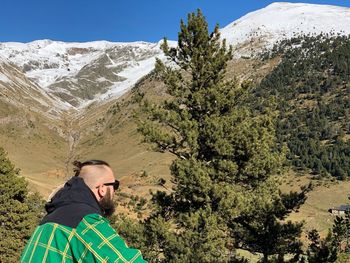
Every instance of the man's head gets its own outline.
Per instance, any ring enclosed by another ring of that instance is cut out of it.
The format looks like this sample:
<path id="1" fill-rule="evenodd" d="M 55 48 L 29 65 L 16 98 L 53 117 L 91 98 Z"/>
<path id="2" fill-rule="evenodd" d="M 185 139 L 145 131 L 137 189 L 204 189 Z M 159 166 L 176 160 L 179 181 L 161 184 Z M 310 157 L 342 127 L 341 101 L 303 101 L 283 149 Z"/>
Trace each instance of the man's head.
<path id="1" fill-rule="evenodd" d="M 115 208 L 113 200 L 114 192 L 119 186 L 119 181 L 115 180 L 113 172 L 108 163 L 104 161 L 98 160 L 90 160 L 82 163 L 77 161 L 73 162 L 74 167 L 75 176 L 81 177 L 94 194 L 104 212 L 105 216 L 113 214 Z"/>

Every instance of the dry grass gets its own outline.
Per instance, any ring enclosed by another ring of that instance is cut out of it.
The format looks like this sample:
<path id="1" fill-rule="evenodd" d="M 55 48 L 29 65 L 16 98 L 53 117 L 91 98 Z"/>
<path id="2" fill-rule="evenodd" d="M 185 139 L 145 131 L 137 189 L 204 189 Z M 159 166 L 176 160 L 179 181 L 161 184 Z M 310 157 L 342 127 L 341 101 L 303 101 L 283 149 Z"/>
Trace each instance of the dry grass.
<path id="1" fill-rule="evenodd" d="M 300 190 L 300 186 L 307 185 L 311 182 L 313 186 L 313 190 L 309 193 L 306 201 L 297 212 L 293 212 L 288 219 L 295 221 L 304 221 L 305 225 L 304 230 L 305 234 L 312 229 L 316 229 L 320 232 L 321 236 L 327 235 L 328 231 L 333 224 L 334 216 L 327 211 L 332 207 L 337 207 L 348 202 L 348 197 L 350 193 L 350 182 L 346 181 L 333 181 L 329 179 L 317 180 L 313 180 L 310 175 L 305 175 L 301 176 L 289 171 L 289 173 L 283 177 L 283 183 L 280 189 L 285 192 L 290 191 L 296 191 Z"/>

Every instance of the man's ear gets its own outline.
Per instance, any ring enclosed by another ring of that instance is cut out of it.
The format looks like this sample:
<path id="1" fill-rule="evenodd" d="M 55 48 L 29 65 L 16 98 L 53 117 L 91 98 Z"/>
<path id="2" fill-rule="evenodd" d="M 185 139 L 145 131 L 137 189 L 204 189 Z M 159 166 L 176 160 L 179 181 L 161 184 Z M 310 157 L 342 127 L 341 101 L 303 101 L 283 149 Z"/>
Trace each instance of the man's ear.
<path id="1" fill-rule="evenodd" d="M 99 197 L 102 198 L 106 195 L 107 191 L 107 187 L 104 185 L 102 184 L 98 186 L 97 191 Z"/>

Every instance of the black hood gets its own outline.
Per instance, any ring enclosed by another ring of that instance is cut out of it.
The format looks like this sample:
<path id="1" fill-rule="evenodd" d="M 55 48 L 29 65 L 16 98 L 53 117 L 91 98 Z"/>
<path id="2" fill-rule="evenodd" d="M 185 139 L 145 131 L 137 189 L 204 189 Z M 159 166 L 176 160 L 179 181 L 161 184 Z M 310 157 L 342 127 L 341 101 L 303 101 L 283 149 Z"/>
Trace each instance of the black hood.
<path id="1" fill-rule="evenodd" d="M 48 222 L 56 223 L 75 228 L 85 215 L 96 213 L 102 215 L 102 211 L 96 198 L 92 191 L 88 187 L 84 182 L 82 178 L 74 177 L 67 181 L 63 188 L 58 191 L 49 202 L 44 206 L 48 214 L 44 217 L 40 224 L 50 223 Z"/>

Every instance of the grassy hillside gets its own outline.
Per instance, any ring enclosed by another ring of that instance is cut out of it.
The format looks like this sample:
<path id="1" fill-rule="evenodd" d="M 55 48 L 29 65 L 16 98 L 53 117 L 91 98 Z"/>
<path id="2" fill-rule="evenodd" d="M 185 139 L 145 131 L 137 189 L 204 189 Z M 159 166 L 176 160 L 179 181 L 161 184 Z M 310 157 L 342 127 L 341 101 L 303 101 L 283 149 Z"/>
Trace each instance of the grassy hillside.
<path id="1" fill-rule="evenodd" d="M 29 181 L 30 185 L 33 189 L 38 190 L 44 195 L 48 195 L 56 185 L 62 181 L 65 177 L 64 168 L 64 164 L 67 154 L 68 149 L 64 138 L 62 137 L 53 129 L 54 121 L 44 118 L 37 113 L 10 105 L 2 102 L 0 108 L 0 119 L 1 123 L 0 130 L 0 144 L 8 153 L 10 158 L 16 166 L 21 169 L 21 175 L 25 176 Z"/>
<path id="2" fill-rule="evenodd" d="M 313 229 L 317 229 L 323 237 L 327 235 L 329 229 L 332 225 L 335 217 L 327 211 L 333 207 L 338 207 L 342 204 L 346 204 L 348 200 L 350 186 L 350 182 L 346 181 L 346 182 L 335 180 L 334 178 L 312 179 L 314 175 L 306 174 L 296 174 L 293 170 L 289 170 L 282 178 L 281 183 L 281 188 L 282 192 L 296 191 L 300 190 L 300 187 L 307 185 L 310 183 L 313 185 L 313 190 L 308 195 L 308 197 L 304 205 L 297 211 L 292 213 L 289 219 L 293 221 L 304 221 L 305 223 L 303 240 L 307 240 L 306 233 Z"/>
<path id="3" fill-rule="evenodd" d="M 260 86 L 256 91 L 256 95 L 262 97 L 274 96 L 278 102 L 280 113 L 277 128 L 277 135 L 281 143 L 286 143 L 290 151 L 288 157 L 295 168 L 306 172 L 310 170 L 315 176 L 322 177 L 333 176 L 341 180 L 349 179 L 350 173 L 350 128 L 349 124 L 350 116 L 350 61 L 349 57 L 350 51 L 350 39 L 346 37 L 327 37 L 322 35 L 315 37 L 304 37 L 282 42 L 273 50 L 269 57 L 282 57 L 281 61 L 277 67 L 263 79 Z"/>

